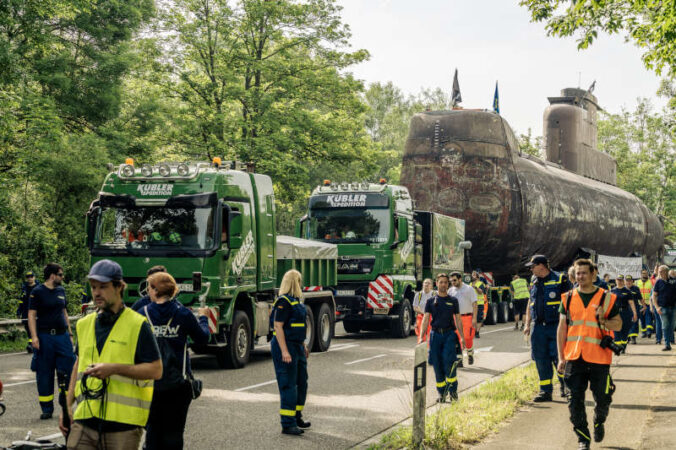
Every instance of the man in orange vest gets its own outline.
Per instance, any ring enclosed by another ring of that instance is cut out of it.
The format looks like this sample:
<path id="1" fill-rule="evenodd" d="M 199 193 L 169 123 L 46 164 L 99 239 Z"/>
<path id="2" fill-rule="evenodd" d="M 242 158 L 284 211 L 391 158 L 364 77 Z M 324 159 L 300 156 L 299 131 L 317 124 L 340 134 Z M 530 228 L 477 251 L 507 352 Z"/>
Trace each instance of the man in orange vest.
<path id="1" fill-rule="evenodd" d="M 579 442 L 579 449 L 589 449 L 591 440 L 585 409 L 585 392 L 589 384 L 596 403 L 594 414 L 594 429 L 593 433 L 595 442 L 602 442 L 604 435 L 604 427 L 615 387 L 610 376 L 609 369 L 612 362 L 612 338 L 609 331 L 618 331 L 623 327 L 616 295 L 593 284 L 593 263 L 587 259 L 578 259 L 575 263 L 575 273 L 578 287 L 561 296 L 560 317 L 557 333 L 557 344 L 559 360 L 558 367 L 559 372 L 564 372 L 565 385 L 570 389 L 569 407 L 570 418 Z"/>

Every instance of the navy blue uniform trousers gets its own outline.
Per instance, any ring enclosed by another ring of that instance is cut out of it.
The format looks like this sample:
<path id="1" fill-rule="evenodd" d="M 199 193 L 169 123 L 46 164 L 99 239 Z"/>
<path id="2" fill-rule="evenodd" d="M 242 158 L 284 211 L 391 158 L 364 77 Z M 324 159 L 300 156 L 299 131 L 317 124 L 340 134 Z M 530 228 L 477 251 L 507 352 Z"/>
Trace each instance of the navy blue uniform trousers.
<path id="1" fill-rule="evenodd" d="M 558 363 L 557 338 L 557 331 L 558 323 L 548 324 L 539 324 L 535 323 L 531 332 L 531 354 L 532 358 L 535 362 L 539 377 L 540 391 L 545 392 L 552 392 L 553 388 L 552 381 L 554 370 Z M 563 382 L 563 376 L 557 372 L 560 382 Z"/>
<path id="2" fill-rule="evenodd" d="M 443 396 L 447 392 L 457 392 L 457 361 L 456 352 L 457 336 L 455 330 L 449 330 L 443 333 L 438 333 L 432 330 L 430 336 L 429 362 L 433 367 L 435 373 L 437 392 Z"/>
<path id="3" fill-rule="evenodd" d="M 632 320 L 633 316 L 632 310 L 629 307 L 621 309 L 620 314 L 622 321 L 622 327 L 620 331 L 614 331 L 614 342 L 619 345 L 626 347 L 628 343 L 628 338 L 629 332 L 633 324 Z"/>
<path id="4" fill-rule="evenodd" d="M 292 359 L 291 363 L 286 363 L 282 361 L 281 349 L 276 337 L 271 342 L 271 349 L 278 387 L 280 394 L 280 410 L 281 424 L 284 428 L 296 426 L 296 416 L 300 416 L 302 410 L 305 404 L 308 386 L 307 359 L 305 355 L 303 343 L 291 342 L 287 341 L 287 347 Z"/>
<path id="5" fill-rule="evenodd" d="M 67 383 L 70 378 L 75 360 L 72 343 L 69 334 L 65 333 L 54 335 L 46 333 L 38 333 L 40 349 L 34 353 L 33 359 L 38 391 L 40 405 L 43 413 L 53 413 L 54 409 L 54 386 L 55 370 L 67 373 Z"/>

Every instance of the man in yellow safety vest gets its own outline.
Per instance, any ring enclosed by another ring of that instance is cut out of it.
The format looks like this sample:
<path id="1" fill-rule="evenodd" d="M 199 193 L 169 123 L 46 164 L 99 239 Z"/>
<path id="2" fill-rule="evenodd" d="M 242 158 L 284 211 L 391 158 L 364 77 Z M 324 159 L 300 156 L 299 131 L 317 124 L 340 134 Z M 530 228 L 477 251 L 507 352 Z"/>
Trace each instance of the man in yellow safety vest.
<path id="1" fill-rule="evenodd" d="M 475 337 L 480 339 L 480 329 L 484 321 L 486 316 L 488 303 L 487 302 L 487 287 L 485 283 L 480 279 L 477 271 L 473 271 L 471 276 L 472 278 L 471 286 L 475 289 L 477 298 L 477 319 L 476 332 Z"/>
<path id="2" fill-rule="evenodd" d="M 653 317 L 650 308 L 650 298 L 653 284 L 649 276 L 648 270 L 641 270 L 641 279 L 637 280 L 636 283 L 641 292 L 642 300 L 640 307 L 640 313 L 639 317 L 640 321 L 640 327 L 641 337 L 646 338 L 651 338 L 654 329 L 653 324 Z"/>
<path id="3" fill-rule="evenodd" d="M 510 284 L 510 292 L 513 300 L 514 316 L 515 323 L 514 330 L 519 330 L 519 322 L 521 322 L 520 330 L 523 330 L 525 322 L 526 309 L 530 295 L 527 281 L 519 277 L 519 275 L 514 275 L 511 283 Z"/>

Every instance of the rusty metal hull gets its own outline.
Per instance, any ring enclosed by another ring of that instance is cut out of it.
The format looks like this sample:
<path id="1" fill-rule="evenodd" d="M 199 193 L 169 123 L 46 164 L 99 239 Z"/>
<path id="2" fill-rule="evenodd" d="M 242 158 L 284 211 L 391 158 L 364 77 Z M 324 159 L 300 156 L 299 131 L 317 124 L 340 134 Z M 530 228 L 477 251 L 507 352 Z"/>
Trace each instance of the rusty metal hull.
<path id="1" fill-rule="evenodd" d="M 401 180 L 416 201 L 416 207 L 460 218 L 466 220 L 466 238 L 472 241 L 471 260 L 473 266 L 502 277 L 523 271 L 523 265 L 532 254 L 546 254 L 555 268 L 569 263 L 582 247 L 612 256 L 657 255 L 664 240 L 662 223 L 637 197 L 615 186 L 578 175 L 555 164 L 519 153 L 517 140 L 507 122 L 499 116 L 490 112 L 458 110 L 419 113 L 413 117 L 405 150 Z"/>

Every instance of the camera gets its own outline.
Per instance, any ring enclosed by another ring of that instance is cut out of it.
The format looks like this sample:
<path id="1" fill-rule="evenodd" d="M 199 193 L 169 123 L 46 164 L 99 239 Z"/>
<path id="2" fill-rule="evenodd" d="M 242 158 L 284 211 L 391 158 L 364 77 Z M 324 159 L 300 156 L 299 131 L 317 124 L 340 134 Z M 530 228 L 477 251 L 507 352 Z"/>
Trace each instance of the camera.
<path id="1" fill-rule="evenodd" d="M 600 344 L 601 348 L 607 349 L 605 348 L 607 348 L 611 350 L 618 357 L 623 349 L 622 347 L 614 343 L 613 339 L 610 335 L 605 335 L 601 340 Z"/>

